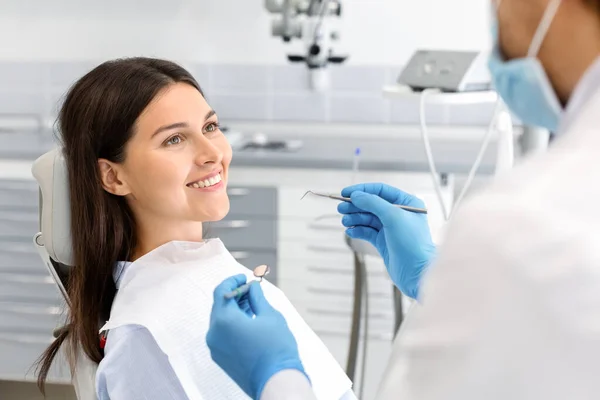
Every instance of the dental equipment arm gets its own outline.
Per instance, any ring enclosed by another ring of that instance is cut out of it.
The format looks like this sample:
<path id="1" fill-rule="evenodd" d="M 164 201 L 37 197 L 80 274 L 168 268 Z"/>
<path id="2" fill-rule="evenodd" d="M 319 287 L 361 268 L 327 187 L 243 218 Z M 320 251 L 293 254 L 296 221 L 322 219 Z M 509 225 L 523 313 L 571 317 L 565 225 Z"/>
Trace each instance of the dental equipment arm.
<path id="1" fill-rule="evenodd" d="M 304 54 L 290 54 L 287 59 L 291 62 L 302 62 L 306 64 L 310 71 L 311 86 L 315 89 L 320 90 L 326 89 L 328 85 L 325 69 L 329 63 L 341 64 L 349 57 L 345 55 L 334 55 L 334 42 L 339 39 L 339 32 L 335 25 L 336 19 L 341 16 L 341 0 L 265 0 L 265 8 L 272 14 L 282 15 L 272 21 L 272 36 L 281 37 L 283 41 L 287 43 L 294 39 L 303 39 L 305 50 Z"/>

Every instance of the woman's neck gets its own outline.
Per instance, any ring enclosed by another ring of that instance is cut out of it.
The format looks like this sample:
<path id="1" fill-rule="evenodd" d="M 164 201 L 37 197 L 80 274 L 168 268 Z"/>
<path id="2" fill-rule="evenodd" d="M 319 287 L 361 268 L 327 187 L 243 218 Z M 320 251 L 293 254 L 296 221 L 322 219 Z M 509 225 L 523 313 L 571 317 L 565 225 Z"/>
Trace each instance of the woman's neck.
<path id="1" fill-rule="evenodd" d="M 169 242 L 175 241 L 199 242 L 203 241 L 203 229 L 202 222 L 194 221 L 150 221 L 146 218 L 141 220 L 146 222 L 137 223 L 137 243 L 130 261 L 134 261 L 157 248 Z"/>

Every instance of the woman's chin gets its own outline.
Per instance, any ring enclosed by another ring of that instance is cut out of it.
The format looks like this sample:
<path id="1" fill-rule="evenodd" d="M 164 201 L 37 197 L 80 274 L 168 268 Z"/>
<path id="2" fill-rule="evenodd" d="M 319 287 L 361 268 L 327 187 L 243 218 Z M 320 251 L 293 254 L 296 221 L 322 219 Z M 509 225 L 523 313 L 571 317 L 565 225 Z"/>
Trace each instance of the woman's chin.
<path id="1" fill-rule="evenodd" d="M 212 208 L 209 210 L 205 209 L 198 213 L 194 219 L 199 221 L 206 222 L 216 222 L 221 220 L 225 218 L 229 212 L 229 204 L 225 206 L 217 208 L 210 207 Z"/>

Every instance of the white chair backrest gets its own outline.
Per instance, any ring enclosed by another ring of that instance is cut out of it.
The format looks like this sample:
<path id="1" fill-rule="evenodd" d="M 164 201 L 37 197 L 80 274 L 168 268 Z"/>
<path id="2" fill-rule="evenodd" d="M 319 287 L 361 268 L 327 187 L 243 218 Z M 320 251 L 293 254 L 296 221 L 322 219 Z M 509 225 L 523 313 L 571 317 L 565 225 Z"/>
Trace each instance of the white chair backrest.
<path id="1" fill-rule="evenodd" d="M 41 220 L 41 229 L 45 249 L 53 260 L 67 266 L 73 266 L 73 256 L 70 223 L 69 185 L 66 165 L 61 149 L 54 149 L 38 158 L 34 163 L 32 169 L 32 174 L 39 184 L 41 192 L 41 202 L 40 206 Z"/>
<path id="2" fill-rule="evenodd" d="M 69 186 L 66 164 L 61 149 L 54 149 L 38 158 L 33 164 L 32 173 L 39 185 L 41 194 L 40 205 L 40 233 L 35 236 L 34 241 L 39 253 L 68 303 L 67 295 L 59 274 L 51 260 L 64 266 L 70 268 L 74 265 L 70 225 L 71 221 L 70 215 Z M 95 377 L 97 368 L 97 364 L 90 360 L 84 352 L 80 349 L 72 381 L 78 400 L 96 400 Z"/>

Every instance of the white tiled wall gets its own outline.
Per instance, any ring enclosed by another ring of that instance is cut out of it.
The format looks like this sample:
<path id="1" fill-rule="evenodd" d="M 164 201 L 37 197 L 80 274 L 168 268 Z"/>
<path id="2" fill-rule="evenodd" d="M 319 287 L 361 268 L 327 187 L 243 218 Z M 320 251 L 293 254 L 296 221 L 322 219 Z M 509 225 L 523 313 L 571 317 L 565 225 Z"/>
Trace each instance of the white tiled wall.
<path id="1" fill-rule="evenodd" d="M 319 94 L 308 89 L 308 70 L 302 65 L 256 65 L 187 63 L 186 65 L 200 83 L 209 101 L 224 122 L 237 120 L 252 121 L 344 122 L 370 124 L 418 124 L 418 103 L 413 99 L 388 100 L 382 96 L 382 86 L 396 82 L 398 69 L 379 66 L 331 66 L 331 90 Z M 41 114 L 46 118 L 53 118 L 68 87 L 99 62 L 0 62 L 0 118 L 4 113 Z M 431 105 L 427 106 L 427 123 L 434 124 L 486 125 L 491 118 L 493 103 L 474 106 L 457 106 Z"/>

